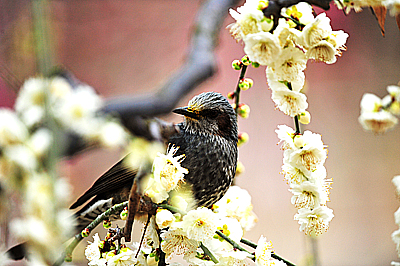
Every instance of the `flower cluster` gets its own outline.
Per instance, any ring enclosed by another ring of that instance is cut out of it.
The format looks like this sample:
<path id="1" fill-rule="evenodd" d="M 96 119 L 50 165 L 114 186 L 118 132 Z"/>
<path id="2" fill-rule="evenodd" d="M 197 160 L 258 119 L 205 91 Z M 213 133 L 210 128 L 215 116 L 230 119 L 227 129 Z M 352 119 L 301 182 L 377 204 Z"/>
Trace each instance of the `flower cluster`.
<path id="1" fill-rule="evenodd" d="M 114 243 L 109 244 L 108 240 L 110 237 L 110 233 L 106 236 L 105 240 L 101 240 L 97 232 L 93 237 L 94 241 L 89 243 L 85 250 L 85 256 L 89 261 L 88 266 L 112 266 L 135 265 L 147 265 L 146 260 L 142 252 L 138 252 L 138 245 L 135 245 L 132 249 L 123 245 L 117 252 L 117 245 Z"/>
<path id="2" fill-rule="evenodd" d="M 392 233 L 392 239 L 395 244 L 397 249 L 398 255 L 400 258 L 400 228 Z M 396 193 L 400 198 L 400 175 L 393 177 L 392 181 L 396 188 Z M 394 214 L 395 223 L 400 227 L 400 207 Z M 392 262 L 392 265 L 400 265 L 400 263 L 396 262 Z"/>
<path id="3" fill-rule="evenodd" d="M 276 131 L 278 137 L 282 143 L 282 148 L 284 152 L 283 164 L 282 168 L 286 179 L 290 187 L 289 191 L 293 193 L 291 201 L 298 210 L 295 219 L 300 223 L 300 230 L 309 235 L 318 235 L 326 231 L 333 216 L 333 211 L 326 206 L 330 187 L 331 180 L 326 179 L 326 170 L 323 165 L 327 156 L 327 152 L 319 134 L 306 131 L 302 134 L 297 133 L 291 128 L 285 125 L 280 125 Z"/>
<path id="4" fill-rule="evenodd" d="M 277 107 L 284 113 L 293 117 L 304 113 L 308 106 L 306 95 L 300 92 L 304 85 L 305 79 L 304 71 L 309 59 L 324 62 L 328 64 L 335 63 L 342 50 L 344 50 L 348 34 L 341 31 L 333 31 L 330 25 L 330 20 L 324 12 L 314 18 L 311 6 L 305 3 L 300 3 L 282 11 L 283 18 L 279 19 L 279 23 L 273 33 L 268 31 L 272 28 L 264 26 L 270 21 L 263 16 L 261 9 L 266 7 L 260 3 L 265 1 L 249 0 L 235 11 L 230 9 L 231 15 L 236 21 L 230 29 L 236 38 L 244 41 L 244 50 L 251 62 L 256 62 L 267 67 L 266 74 L 269 86 L 272 91 L 272 98 Z"/>
<path id="5" fill-rule="evenodd" d="M 32 78 L 27 80 L 22 87 L 15 104 L 15 109 L 23 122 L 27 125 L 29 129 L 34 128 L 43 124 L 46 117 L 46 112 L 53 114 L 57 126 L 72 130 L 83 137 L 88 141 L 93 142 L 97 142 L 107 147 L 117 147 L 125 144 L 128 136 L 124 129 L 113 119 L 98 115 L 98 111 L 102 108 L 103 102 L 99 95 L 97 95 L 93 88 L 84 84 L 79 84 L 73 88 L 66 79 L 59 77 L 51 78 Z"/>
<path id="6" fill-rule="evenodd" d="M 347 14 L 353 9 L 357 12 L 363 11 L 362 10 L 362 8 L 371 7 L 373 8 L 378 7 L 385 7 L 390 10 L 390 14 L 393 16 L 397 16 L 400 12 L 400 2 L 397 0 L 345 0 L 341 1 L 339 0 L 335 0 L 336 6 L 340 9 L 344 9 Z M 385 12 L 386 14 L 386 9 Z"/>
<path id="7" fill-rule="evenodd" d="M 387 87 L 388 94 L 382 99 L 375 95 L 370 93 L 366 93 L 364 94 L 360 104 L 361 109 L 361 113 L 358 119 L 360 123 L 365 130 L 369 130 L 375 133 L 383 133 L 392 128 L 398 123 L 398 119 L 394 115 L 400 115 L 400 86 L 392 85 Z"/>

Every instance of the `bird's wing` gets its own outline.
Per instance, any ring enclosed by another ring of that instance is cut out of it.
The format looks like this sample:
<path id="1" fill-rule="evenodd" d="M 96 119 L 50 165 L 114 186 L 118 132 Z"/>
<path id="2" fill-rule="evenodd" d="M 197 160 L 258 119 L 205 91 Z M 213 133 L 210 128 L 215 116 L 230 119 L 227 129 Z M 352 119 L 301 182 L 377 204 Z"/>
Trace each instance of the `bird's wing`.
<path id="1" fill-rule="evenodd" d="M 126 157 L 124 157 L 97 179 L 93 185 L 80 197 L 70 207 L 70 209 L 74 209 L 80 206 L 88 200 L 94 196 L 99 196 L 103 193 L 105 193 L 124 187 L 129 183 L 132 183 L 136 175 L 137 171 L 129 167 L 123 162 Z"/>

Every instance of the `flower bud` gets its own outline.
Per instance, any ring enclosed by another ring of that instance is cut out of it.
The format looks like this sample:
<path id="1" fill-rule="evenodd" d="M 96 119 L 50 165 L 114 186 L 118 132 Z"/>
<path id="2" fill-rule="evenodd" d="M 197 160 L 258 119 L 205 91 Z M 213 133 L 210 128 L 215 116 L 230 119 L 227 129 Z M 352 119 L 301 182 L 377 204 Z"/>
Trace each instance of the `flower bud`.
<path id="1" fill-rule="evenodd" d="M 244 145 L 243 144 L 248 142 L 249 138 L 249 137 L 248 133 L 244 132 L 240 132 L 242 133 L 239 133 L 238 138 L 238 146 Z"/>
<path id="2" fill-rule="evenodd" d="M 243 65 L 247 65 L 246 66 L 251 64 L 251 61 L 250 61 L 248 56 L 246 54 L 243 58 L 242 56 L 241 63 L 242 61 Z"/>
<path id="3" fill-rule="evenodd" d="M 252 87 L 253 85 L 253 80 L 249 78 L 244 78 L 239 81 L 239 88 L 244 91 L 245 91 Z"/>
<path id="4" fill-rule="evenodd" d="M 243 104 L 243 103 L 239 105 L 238 111 L 238 115 L 242 117 L 243 118 L 248 118 L 250 112 L 250 108 L 247 104 Z"/>
<path id="5" fill-rule="evenodd" d="M 103 240 L 104 241 L 100 241 L 98 245 L 99 248 L 102 249 L 104 248 L 105 241 Z"/>
<path id="6" fill-rule="evenodd" d="M 126 220 L 128 216 L 128 211 L 126 207 L 120 214 L 120 218 L 123 220 Z"/>
<path id="7" fill-rule="evenodd" d="M 260 64 L 256 62 L 252 62 L 252 67 L 257 68 L 261 65 Z"/>
<path id="8" fill-rule="evenodd" d="M 103 227 L 106 229 L 110 228 L 112 224 L 110 220 L 108 219 L 104 220 L 103 221 Z"/>
<path id="9" fill-rule="evenodd" d="M 299 122 L 303 124 L 309 124 L 310 122 L 311 116 L 310 118 L 310 113 L 307 111 L 303 111 L 305 112 L 300 113 L 299 118 Z"/>
<path id="10" fill-rule="evenodd" d="M 235 92 L 230 92 L 227 94 L 227 98 L 230 99 L 234 99 L 235 97 Z"/>
<path id="11" fill-rule="evenodd" d="M 233 60 L 232 64 L 232 68 L 235 70 L 240 70 L 242 66 L 242 65 L 241 61 L 236 59 L 237 60 Z"/>
<path id="12" fill-rule="evenodd" d="M 87 228 L 83 229 L 81 232 L 81 236 L 84 238 L 89 236 L 90 232 L 91 231 Z"/>
<path id="13" fill-rule="evenodd" d="M 268 7 L 269 3 L 268 0 L 267 1 L 263 0 L 260 0 L 258 4 L 258 5 L 257 9 L 262 10 Z"/>
<path id="14" fill-rule="evenodd" d="M 238 161 L 237 163 L 236 172 L 236 176 L 237 176 L 244 172 L 245 170 L 245 168 L 241 161 Z"/>
<path id="15" fill-rule="evenodd" d="M 170 226 L 175 220 L 175 218 L 172 213 L 168 210 L 164 209 L 161 209 L 157 211 L 156 216 L 156 222 L 159 228 L 162 229 Z"/>
<path id="16" fill-rule="evenodd" d="M 300 149 L 304 147 L 304 139 L 302 135 L 296 135 L 294 138 L 293 142 L 294 142 L 295 147 Z"/>

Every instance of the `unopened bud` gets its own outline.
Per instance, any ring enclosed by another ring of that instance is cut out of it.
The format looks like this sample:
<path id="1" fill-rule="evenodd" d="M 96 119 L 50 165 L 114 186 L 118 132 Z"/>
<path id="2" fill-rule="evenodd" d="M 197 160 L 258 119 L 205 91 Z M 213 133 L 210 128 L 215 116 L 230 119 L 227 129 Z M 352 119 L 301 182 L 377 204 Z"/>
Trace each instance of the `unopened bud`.
<path id="1" fill-rule="evenodd" d="M 252 62 L 252 67 L 257 68 L 261 65 L 260 64 L 256 62 Z"/>
<path id="2" fill-rule="evenodd" d="M 103 227 L 106 229 L 110 228 L 112 224 L 110 220 L 108 218 L 107 220 L 103 220 Z"/>
<path id="3" fill-rule="evenodd" d="M 120 217 L 122 220 L 126 220 L 128 216 L 128 211 L 129 210 L 125 209 L 120 213 Z"/>
<path id="4" fill-rule="evenodd" d="M 236 172 L 236 176 L 237 176 L 244 172 L 245 170 L 245 168 L 241 161 L 238 161 L 237 163 Z"/>
<path id="5" fill-rule="evenodd" d="M 309 124 L 310 122 L 311 117 L 309 112 L 307 111 L 303 111 L 305 112 L 300 113 L 299 118 L 299 122 L 303 124 Z"/>
<path id="6" fill-rule="evenodd" d="M 227 94 L 227 98 L 232 100 L 233 99 L 235 98 L 235 92 L 230 92 Z"/>
<path id="7" fill-rule="evenodd" d="M 175 218 L 172 213 L 168 210 L 164 209 L 159 209 L 161 210 L 157 210 L 156 217 L 156 223 L 160 229 L 162 229 L 170 226 L 175 220 Z"/>
<path id="8" fill-rule="evenodd" d="M 261 2 L 260 0 L 257 8 L 260 10 L 262 10 L 268 7 L 269 3 L 268 1 L 261 0 Z"/>
<path id="9" fill-rule="evenodd" d="M 248 133 L 244 132 L 240 132 L 242 133 L 239 133 L 238 138 L 238 146 L 242 146 L 241 145 L 248 142 L 249 138 L 249 137 Z"/>
<path id="10" fill-rule="evenodd" d="M 235 109 L 236 109 L 236 104 L 235 103 L 231 103 L 232 108 Z"/>
<path id="11" fill-rule="evenodd" d="M 238 110 L 238 115 L 242 117 L 243 118 L 248 118 L 248 117 L 250 113 L 250 107 L 246 104 L 240 104 Z"/>
<path id="12" fill-rule="evenodd" d="M 104 248 L 105 241 L 103 240 L 104 241 L 100 241 L 98 245 L 99 248 L 102 249 Z"/>
<path id="13" fill-rule="evenodd" d="M 300 149 L 304 147 L 304 139 L 302 135 L 297 135 L 294 137 L 294 141 L 293 139 L 295 147 Z"/>
<path id="14" fill-rule="evenodd" d="M 243 58 L 242 56 L 241 62 L 245 65 L 246 65 L 246 66 L 251 64 L 251 61 L 250 61 L 248 56 L 246 54 Z"/>
<path id="15" fill-rule="evenodd" d="M 81 236 L 84 238 L 89 236 L 90 232 L 91 231 L 87 228 L 83 229 L 81 232 Z"/>
<path id="16" fill-rule="evenodd" d="M 239 81 L 239 88 L 244 91 L 245 91 L 252 87 L 253 85 L 253 80 L 249 78 L 244 78 Z"/>
<path id="17" fill-rule="evenodd" d="M 232 68 L 236 70 L 240 70 L 242 66 L 242 65 L 241 61 L 236 59 L 237 60 L 233 60 L 232 64 Z"/>

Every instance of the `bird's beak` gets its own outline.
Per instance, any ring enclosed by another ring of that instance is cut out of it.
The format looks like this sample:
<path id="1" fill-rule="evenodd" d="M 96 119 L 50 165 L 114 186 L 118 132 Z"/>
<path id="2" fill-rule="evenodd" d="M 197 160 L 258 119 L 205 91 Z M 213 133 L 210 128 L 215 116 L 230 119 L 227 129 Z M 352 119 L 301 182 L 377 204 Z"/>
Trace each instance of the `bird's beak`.
<path id="1" fill-rule="evenodd" d="M 183 115 L 186 117 L 189 117 L 195 119 L 199 119 L 199 115 L 193 110 L 187 107 L 181 107 L 174 109 L 172 112 Z"/>

